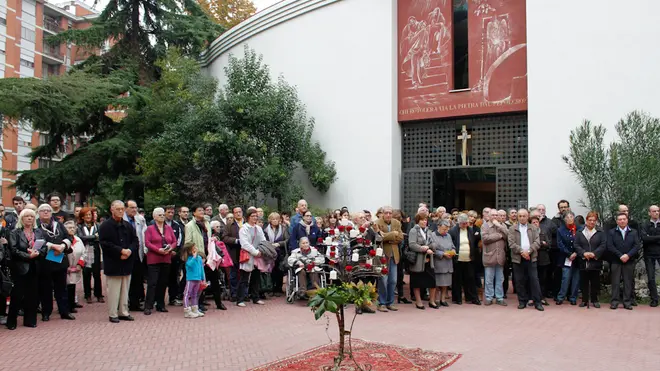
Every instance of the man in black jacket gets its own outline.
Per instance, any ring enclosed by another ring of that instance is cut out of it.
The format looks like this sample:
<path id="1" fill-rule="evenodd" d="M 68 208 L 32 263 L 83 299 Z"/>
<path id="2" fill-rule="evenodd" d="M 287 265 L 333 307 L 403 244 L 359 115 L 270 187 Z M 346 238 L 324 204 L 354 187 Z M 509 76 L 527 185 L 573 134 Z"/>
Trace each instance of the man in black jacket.
<path id="1" fill-rule="evenodd" d="M 639 223 L 631 218 L 629 212 L 628 206 L 624 204 L 619 204 L 617 213 L 604 224 L 604 229 L 606 232 L 612 229 L 617 229 L 617 222 L 616 218 L 619 213 L 627 214 L 628 219 L 628 227 L 636 231 L 639 239 L 641 236 L 641 232 Z M 616 256 L 608 250 L 603 256 L 603 260 L 611 264 L 612 262 L 617 260 Z M 633 294 L 632 303 L 633 306 L 637 306 L 637 302 Z M 635 290 L 635 284 L 633 280 L 633 293 Z M 621 297 L 618 299 L 622 299 Z"/>
<path id="2" fill-rule="evenodd" d="M 120 320 L 133 321 L 133 317 L 129 313 L 128 306 L 129 284 L 134 263 L 140 264 L 138 256 L 139 241 L 135 230 L 130 223 L 124 220 L 124 204 L 121 200 L 112 201 L 111 208 L 112 217 L 103 222 L 99 228 L 99 239 L 102 250 L 107 287 L 107 300 L 109 308 L 109 321 L 117 324 Z"/>
<path id="3" fill-rule="evenodd" d="M 461 305 L 463 291 L 465 292 L 465 301 L 477 305 L 482 305 L 478 297 L 474 271 L 474 264 L 480 254 L 478 245 L 479 239 L 479 235 L 475 235 L 475 229 L 468 225 L 469 218 L 466 214 L 462 213 L 457 216 L 458 225 L 454 226 L 449 232 L 455 247 L 456 254 L 453 260 L 454 268 L 454 272 L 452 276 L 452 301 Z M 468 251 L 461 250 L 461 243 L 466 243 L 469 247 Z"/>
<path id="4" fill-rule="evenodd" d="M 650 220 L 642 225 L 640 232 L 643 244 L 644 258 L 647 272 L 648 282 L 648 287 L 650 292 L 651 300 L 650 307 L 658 307 L 658 294 L 655 271 L 656 263 L 660 261 L 660 209 L 656 204 L 649 207 L 648 213 L 649 211 Z"/>
<path id="5" fill-rule="evenodd" d="M 620 299 L 620 293 L 621 279 L 623 276 L 623 303 L 625 309 L 632 310 L 634 269 L 636 256 L 640 248 L 640 241 L 638 232 L 628 226 L 628 216 L 624 213 L 619 213 L 616 218 L 617 222 L 617 228 L 608 231 L 607 249 L 614 255 L 611 268 L 612 296 L 611 309 L 617 309 Z"/>
<path id="6" fill-rule="evenodd" d="M 14 196 L 12 200 L 14 211 L 10 211 L 5 213 L 4 217 L 6 222 L 6 228 L 10 231 L 15 229 L 18 220 L 18 216 L 25 206 L 25 202 L 22 197 L 18 196 Z"/>

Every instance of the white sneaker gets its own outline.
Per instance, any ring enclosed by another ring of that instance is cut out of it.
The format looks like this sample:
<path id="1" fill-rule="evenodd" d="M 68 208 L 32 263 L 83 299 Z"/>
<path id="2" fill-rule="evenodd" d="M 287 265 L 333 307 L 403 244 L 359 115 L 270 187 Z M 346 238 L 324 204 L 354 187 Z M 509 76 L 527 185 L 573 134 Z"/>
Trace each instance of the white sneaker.
<path id="1" fill-rule="evenodd" d="M 185 309 L 184 307 L 184 318 L 196 318 L 199 316 L 194 313 L 193 313 L 191 308 L 190 307 L 186 307 Z"/>
<path id="2" fill-rule="evenodd" d="M 246 307 L 246 304 L 244 302 L 240 302 L 236 304 L 238 305 L 236 306 L 242 307 Z"/>
<path id="3" fill-rule="evenodd" d="M 265 305 L 265 302 L 261 300 L 257 300 L 259 301 L 255 302 L 255 304 L 261 305 Z"/>
<path id="4" fill-rule="evenodd" d="M 198 306 L 192 306 L 191 311 L 194 316 L 193 318 L 203 317 L 204 315 L 204 313 L 200 312 Z"/>

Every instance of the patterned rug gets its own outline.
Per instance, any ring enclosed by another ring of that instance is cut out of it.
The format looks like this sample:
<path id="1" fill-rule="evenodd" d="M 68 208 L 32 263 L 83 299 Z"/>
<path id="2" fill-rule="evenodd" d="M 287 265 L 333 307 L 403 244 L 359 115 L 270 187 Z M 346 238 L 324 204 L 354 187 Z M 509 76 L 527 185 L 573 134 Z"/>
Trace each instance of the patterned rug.
<path id="1" fill-rule="evenodd" d="M 438 371 L 450 367 L 462 355 L 455 353 L 447 353 L 417 349 L 413 349 L 392 345 L 353 339 L 352 344 L 354 358 L 363 370 L 380 371 Z M 307 370 L 322 371 L 333 365 L 333 360 L 337 353 L 338 343 L 332 343 L 309 350 L 299 354 L 252 369 L 251 371 L 275 371 L 279 370 L 298 371 Z M 354 371 L 358 370 L 353 360 L 347 359 L 342 364 L 341 371 Z"/>

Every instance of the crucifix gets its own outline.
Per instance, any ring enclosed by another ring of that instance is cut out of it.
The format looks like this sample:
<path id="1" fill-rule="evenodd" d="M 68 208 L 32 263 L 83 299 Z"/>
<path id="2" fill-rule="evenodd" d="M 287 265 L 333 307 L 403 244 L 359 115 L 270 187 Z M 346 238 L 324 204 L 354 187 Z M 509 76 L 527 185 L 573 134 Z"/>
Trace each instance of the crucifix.
<path id="1" fill-rule="evenodd" d="M 468 140 L 471 139 L 471 135 L 469 134 L 468 133 L 466 125 L 462 125 L 461 133 L 457 138 L 457 140 L 461 140 L 462 142 L 462 150 L 461 154 L 462 162 L 462 166 L 468 166 L 467 161 L 467 148 Z"/>

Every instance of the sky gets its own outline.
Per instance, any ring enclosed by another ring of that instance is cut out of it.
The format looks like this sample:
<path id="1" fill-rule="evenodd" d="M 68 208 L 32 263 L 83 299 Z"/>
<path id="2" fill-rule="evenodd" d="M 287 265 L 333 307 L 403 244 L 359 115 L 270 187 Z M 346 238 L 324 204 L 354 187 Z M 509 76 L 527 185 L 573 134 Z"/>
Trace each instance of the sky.
<path id="1" fill-rule="evenodd" d="M 258 12 L 259 11 L 282 0 L 252 0 Z M 96 8 L 98 11 L 102 10 L 109 0 L 100 0 Z M 94 4 L 94 0 L 84 0 L 83 2 L 91 6 Z M 59 3 L 63 0 L 49 0 L 49 2 L 54 3 Z"/>

